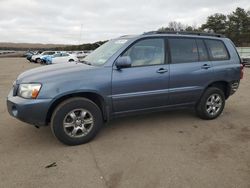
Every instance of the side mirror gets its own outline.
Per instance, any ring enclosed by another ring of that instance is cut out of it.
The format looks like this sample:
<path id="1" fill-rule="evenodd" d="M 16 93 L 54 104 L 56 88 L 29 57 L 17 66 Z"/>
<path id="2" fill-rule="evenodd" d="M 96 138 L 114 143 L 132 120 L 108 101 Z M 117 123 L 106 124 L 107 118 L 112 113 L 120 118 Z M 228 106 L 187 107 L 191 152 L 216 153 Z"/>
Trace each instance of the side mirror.
<path id="1" fill-rule="evenodd" d="M 128 56 L 121 56 L 123 57 L 119 57 L 116 61 L 115 64 L 117 68 L 118 69 L 131 67 L 132 62 L 130 57 Z"/>

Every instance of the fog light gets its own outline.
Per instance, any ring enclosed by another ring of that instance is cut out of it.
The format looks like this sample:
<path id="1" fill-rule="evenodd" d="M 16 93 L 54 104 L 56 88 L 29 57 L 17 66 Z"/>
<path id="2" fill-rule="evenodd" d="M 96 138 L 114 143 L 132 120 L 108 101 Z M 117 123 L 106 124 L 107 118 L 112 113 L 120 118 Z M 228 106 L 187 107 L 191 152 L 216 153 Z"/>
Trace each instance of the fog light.
<path id="1" fill-rule="evenodd" d="M 17 106 L 12 106 L 12 112 L 13 116 L 17 117 L 18 113 L 18 111 L 16 107 Z"/>

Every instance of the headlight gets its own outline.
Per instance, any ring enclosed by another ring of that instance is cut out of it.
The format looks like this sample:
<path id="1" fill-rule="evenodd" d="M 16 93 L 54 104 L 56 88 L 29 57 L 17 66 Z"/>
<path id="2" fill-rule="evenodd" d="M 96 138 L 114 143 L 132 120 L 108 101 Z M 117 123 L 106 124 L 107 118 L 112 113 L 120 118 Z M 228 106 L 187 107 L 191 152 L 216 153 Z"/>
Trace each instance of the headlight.
<path id="1" fill-rule="evenodd" d="M 32 99 L 38 98 L 37 97 L 41 88 L 41 84 L 37 83 L 33 83 L 31 84 L 20 84 L 18 88 L 18 96 L 25 98 Z"/>

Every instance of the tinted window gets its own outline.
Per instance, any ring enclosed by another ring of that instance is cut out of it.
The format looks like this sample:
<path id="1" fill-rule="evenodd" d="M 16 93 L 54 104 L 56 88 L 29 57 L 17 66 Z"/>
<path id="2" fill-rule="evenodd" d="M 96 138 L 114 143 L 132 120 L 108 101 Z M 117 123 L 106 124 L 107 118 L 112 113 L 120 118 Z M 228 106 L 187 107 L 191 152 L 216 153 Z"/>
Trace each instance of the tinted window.
<path id="1" fill-rule="evenodd" d="M 216 40 L 205 40 L 205 42 L 207 46 L 212 60 L 225 60 L 229 59 L 229 56 L 227 51 L 222 41 Z"/>
<path id="2" fill-rule="evenodd" d="M 156 38 L 158 39 L 148 39 L 142 40 L 136 43 L 126 51 L 123 55 L 124 56 L 128 56 L 131 58 L 132 62 L 132 66 L 142 66 L 151 65 L 164 64 L 164 40 L 162 39 Z"/>
<path id="3" fill-rule="evenodd" d="M 169 42 L 171 51 L 171 55 L 172 63 L 180 63 L 193 62 L 198 61 L 198 52 L 196 43 L 195 39 L 177 38 L 175 39 L 169 39 Z"/>
<path id="4" fill-rule="evenodd" d="M 54 52 L 45 52 L 42 54 L 47 55 L 52 55 L 56 53 Z"/>
<path id="5" fill-rule="evenodd" d="M 208 61 L 208 55 L 207 50 L 203 41 L 203 40 L 198 39 L 197 41 L 196 39 L 197 43 L 199 56 L 199 60 L 202 61 Z"/>
<path id="6" fill-rule="evenodd" d="M 66 53 L 62 53 L 61 56 L 70 56 Z"/>
<path id="7" fill-rule="evenodd" d="M 57 53 L 52 56 L 54 57 L 58 57 L 62 56 L 61 53 Z"/>

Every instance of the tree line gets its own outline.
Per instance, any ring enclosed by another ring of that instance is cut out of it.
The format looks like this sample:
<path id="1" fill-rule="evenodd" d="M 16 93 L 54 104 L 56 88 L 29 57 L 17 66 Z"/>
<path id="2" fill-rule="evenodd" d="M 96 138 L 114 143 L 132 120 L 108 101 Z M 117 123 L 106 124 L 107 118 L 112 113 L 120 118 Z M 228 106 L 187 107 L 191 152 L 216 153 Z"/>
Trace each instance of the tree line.
<path id="1" fill-rule="evenodd" d="M 232 40 L 236 46 L 250 46 L 250 12 L 238 7 L 232 12 L 226 15 L 220 13 L 216 13 L 207 17 L 206 22 L 201 25 L 200 27 L 194 26 L 186 25 L 180 22 L 176 22 L 174 21 L 169 23 L 167 27 L 163 27 L 158 29 L 158 31 L 178 31 L 199 32 L 218 33 L 224 35 Z"/>
<path id="2" fill-rule="evenodd" d="M 19 47 L 0 47 L 0 50 L 6 50 L 23 51 L 35 50 L 38 51 L 50 50 L 61 51 L 76 51 L 89 50 L 93 50 L 95 49 L 106 42 L 107 41 L 100 41 L 93 43 L 89 43 L 78 45 L 69 45 L 60 47 L 44 48 L 35 48 Z"/>
<path id="3" fill-rule="evenodd" d="M 78 45 L 71 45 L 63 47 L 60 47 L 54 48 L 54 50 L 59 51 L 76 51 L 89 50 L 93 50 L 97 48 L 106 42 L 108 41 L 99 41 L 94 43 L 89 43 Z"/>

